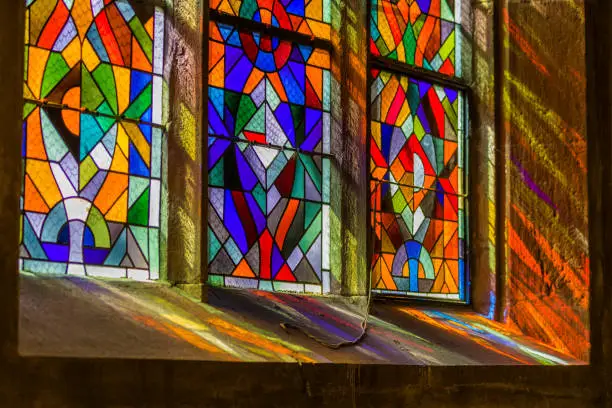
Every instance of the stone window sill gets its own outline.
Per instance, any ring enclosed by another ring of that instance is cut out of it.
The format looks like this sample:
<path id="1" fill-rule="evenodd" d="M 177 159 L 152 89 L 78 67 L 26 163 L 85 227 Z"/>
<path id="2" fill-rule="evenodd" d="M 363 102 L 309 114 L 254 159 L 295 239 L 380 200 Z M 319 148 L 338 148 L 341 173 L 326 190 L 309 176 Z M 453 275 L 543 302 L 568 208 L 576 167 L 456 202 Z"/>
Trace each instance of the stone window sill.
<path id="1" fill-rule="evenodd" d="M 339 363 L 413 365 L 570 365 L 583 363 L 511 330 L 464 307 L 431 307 L 408 305 L 392 301 L 372 303 L 367 337 L 358 345 L 335 350 L 323 346 L 299 331 L 282 329 L 280 323 L 288 322 L 301 327 L 310 335 L 324 341 L 333 343 L 358 336 L 363 309 L 351 303 L 351 299 L 301 296 L 283 293 L 209 288 L 208 304 L 195 302 L 178 290 L 163 284 L 75 277 L 44 277 L 21 273 L 19 351 L 22 356 L 39 356 L 93 358 L 125 358 L 220 361 L 262 362 Z"/>

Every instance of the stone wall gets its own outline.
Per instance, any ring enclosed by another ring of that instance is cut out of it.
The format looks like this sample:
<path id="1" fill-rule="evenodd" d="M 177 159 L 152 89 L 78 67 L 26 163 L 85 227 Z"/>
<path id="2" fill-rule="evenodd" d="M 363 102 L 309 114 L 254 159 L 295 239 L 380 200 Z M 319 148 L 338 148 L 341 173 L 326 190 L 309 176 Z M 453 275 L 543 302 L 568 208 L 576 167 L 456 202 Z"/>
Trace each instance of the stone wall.
<path id="1" fill-rule="evenodd" d="M 472 91 L 470 106 L 471 131 L 469 137 L 469 224 L 470 236 L 469 251 L 470 257 L 471 299 L 474 310 L 494 319 L 496 304 L 496 184 L 495 91 L 495 63 L 494 10 L 492 2 L 474 2 L 472 6 L 472 79 L 470 83 Z"/>
<path id="2" fill-rule="evenodd" d="M 169 86 L 168 161 L 167 184 L 168 209 L 167 218 L 168 234 L 167 257 L 168 279 L 198 298 L 205 298 L 204 284 L 206 280 L 206 255 L 202 253 L 202 220 L 206 210 L 206 189 L 202 189 L 207 183 L 203 178 L 206 174 L 202 172 L 203 160 L 202 93 L 202 54 L 203 50 L 202 33 L 203 28 L 202 13 L 202 2 L 198 0 L 175 0 L 167 2 L 166 8 L 168 16 L 166 28 L 166 60 L 165 73 Z"/>
<path id="3" fill-rule="evenodd" d="M 584 8 L 580 0 L 559 1 L 510 1 L 503 17 L 509 42 L 508 59 L 503 81 L 504 125 L 508 140 L 507 182 L 509 191 L 507 209 L 507 252 L 508 294 L 503 317 L 526 334 L 587 361 L 589 353 L 589 285 L 588 222 L 585 73 Z"/>

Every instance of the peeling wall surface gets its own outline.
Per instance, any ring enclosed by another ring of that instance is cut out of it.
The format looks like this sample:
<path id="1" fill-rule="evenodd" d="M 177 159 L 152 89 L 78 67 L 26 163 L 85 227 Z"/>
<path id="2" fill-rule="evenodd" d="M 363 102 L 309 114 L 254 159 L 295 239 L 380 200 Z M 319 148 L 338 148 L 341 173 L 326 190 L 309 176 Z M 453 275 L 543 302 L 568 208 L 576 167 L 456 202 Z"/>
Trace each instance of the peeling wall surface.
<path id="1" fill-rule="evenodd" d="M 509 193 L 507 232 L 508 258 L 508 298 L 505 317 L 525 333 L 582 359 L 589 359 L 589 277 L 586 130 L 584 7 L 580 0 L 511 2 L 504 16 L 509 38 L 508 65 L 504 73 L 504 108 L 507 113 L 505 126 L 509 141 L 508 180 Z"/>

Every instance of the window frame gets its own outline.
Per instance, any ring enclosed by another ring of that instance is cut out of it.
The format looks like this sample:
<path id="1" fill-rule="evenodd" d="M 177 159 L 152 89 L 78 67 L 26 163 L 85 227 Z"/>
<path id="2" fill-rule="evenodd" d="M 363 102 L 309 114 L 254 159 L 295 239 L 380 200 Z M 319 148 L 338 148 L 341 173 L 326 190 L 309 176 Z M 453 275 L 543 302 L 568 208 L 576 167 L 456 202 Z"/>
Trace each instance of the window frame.
<path id="1" fill-rule="evenodd" d="M 368 251 L 367 257 L 369 272 L 369 289 L 375 299 L 390 299 L 401 302 L 415 303 L 423 303 L 441 306 L 449 305 L 470 306 L 472 296 L 470 258 L 470 217 L 469 212 L 470 184 L 469 169 L 470 165 L 469 154 L 470 122 L 470 109 L 473 96 L 471 88 L 462 76 L 448 76 L 435 71 L 376 55 L 371 52 L 370 43 L 371 36 L 373 0 L 367 0 L 367 31 L 366 35 L 367 43 L 366 80 L 367 85 L 366 94 L 366 166 L 368 186 L 368 196 L 366 202 L 367 245 Z M 397 294 L 376 292 L 373 287 L 372 275 L 374 267 L 372 261 L 375 251 L 374 245 L 375 233 L 372 223 L 371 218 L 373 212 L 371 202 L 370 184 L 373 180 L 371 176 L 370 162 L 371 154 L 371 116 L 372 112 L 371 87 L 373 80 L 371 69 L 378 69 L 412 79 L 423 80 L 435 85 L 451 88 L 462 94 L 464 101 L 463 111 L 459 120 L 463 125 L 464 133 L 462 137 L 464 170 L 462 175 L 463 193 L 456 195 L 464 199 L 463 217 L 464 237 L 463 261 L 464 265 L 464 285 L 463 293 L 459 292 L 460 300 L 448 299 L 408 294 Z M 460 21 L 455 21 L 456 30 L 460 30 L 462 26 Z"/>
<path id="2" fill-rule="evenodd" d="M 209 47 L 210 37 L 209 28 L 211 23 L 225 24 L 234 27 L 239 32 L 249 31 L 277 38 L 282 41 L 287 41 L 319 49 L 326 52 L 330 59 L 330 66 L 334 55 L 331 39 L 325 39 L 259 22 L 211 9 L 207 0 L 203 8 L 202 50 L 202 128 L 202 185 L 201 214 L 202 214 L 200 239 L 201 245 L 201 271 L 207 271 L 202 274 L 202 281 L 210 286 L 209 240 L 208 236 L 210 207 L 209 198 L 208 141 L 210 137 L 208 130 Z M 291 148 L 252 141 L 213 136 L 228 141 L 233 144 L 241 143 L 284 151 L 293 151 L 297 155 L 305 155 L 309 157 L 316 157 L 332 162 L 334 157 L 332 153 L 323 149 L 319 152 L 305 151 L 298 147 Z M 308 291 L 307 285 L 313 286 L 315 285 L 297 281 L 292 283 L 302 285 L 303 291 L 293 293 L 297 295 L 328 295 L 332 294 L 330 279 L 328 279 L 327 292 L 323 273 L 327 273 L 331 276 L 331 270 L 321 269 L 320 292 L 315 293 Z M 330 202 L 325 202 L 323 198 L 324 192 L 322 191 L 321 203 L 323 212 L 323 206 L 330 206 Z M 250 288 L 234 286 L 224 286 L 224 288 L 239 290 Z M 320 175 L 325 178 L 324 164 Z M 328 166 L 327 176 L 331 178 L 329 173 L 332 166 Z M 254 281 L 261 282 L 261 278 L 257 276 Z M 300 201 L 311 202 L 311 200 L 299 199 Z M 330 124 L 330 140 L 331 138 L 331 122 Z M 328 113 L 331 121 L 331 112 Z M 329 70 L 331 75 L 331 65 Z M 217 276 L 223 275 L 213 274 Z"/>

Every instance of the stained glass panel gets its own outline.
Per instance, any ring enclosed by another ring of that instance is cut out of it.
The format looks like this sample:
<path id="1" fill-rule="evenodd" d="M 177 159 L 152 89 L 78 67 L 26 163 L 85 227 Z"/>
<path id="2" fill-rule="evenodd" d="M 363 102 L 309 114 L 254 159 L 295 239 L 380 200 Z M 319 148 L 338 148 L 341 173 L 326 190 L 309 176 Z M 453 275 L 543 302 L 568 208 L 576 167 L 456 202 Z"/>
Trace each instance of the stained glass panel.
<path id="1" fill-rule="evenodd" d="M 373 289 L 378 292 L 464 300 L 464 209 L 463 170 L 464 162 L 463 97 L 461 93 L 450 88 L 388 72 L 372 70 L 370 156 L 372 225 L 376 233 L 373 267 Z"/>
<path id="2" fill-rule="evenodd" d="M 226 24 L 211 23 L 209 50 L 209 133 L 208 156 L 210 206 L 209 211 L 209 282 L 219 285 L 318 293 L 329 291 L 328 233 L 329 195 L 329 112 L 330 62 L 328 52 L 251 32 L 242 32 Z"/>
<path id="3" fill-rule="evenodd" d="M 242 32 L 229 25 L 211 23 L 209 49 L 209 135 L 234 139 L 248 140 L 253 142 L 314 152 L 329 152 L 330 57 L 326 51 L 251 32 Z"/>
<path id="4" fill-rule="evenodd" d="M 254 21 L 286 30 L 298 32 L 307 35 L 329 40 L 330 36 L 331 8 L 331 0 L 282 0 L 278 1 L 272 0 L 211 0 L 210 5 L 211 9 L 227 14 Z"/>
<path id="5" fill-rule="evenodd" d="M 296 152 L 292 150 L 282 150 L 239 142 L 235 143 L 222 139 L 211 138 L 209 145 L 209 194 L 210 198 L 209 221 L 209 275 L 214 282 L 230 286 L 253 287 L 263 289 L 279 288 L 278 284 L 284 282 L 286 288 L 293 286 L 295 291 L 322 292 L 322 258 L 323 207 L 328 201 L 328 186 L 324 185 L 323 179 L 328 177 L 329 167 L 328 159 Z"/>
<path id="6" fill-rule="evenodd" d="M 371 0 L 370 31 L 370 51 L 373 55 L 387 58 L 411 65 L 453 76 L 460 76 L 460 30 L 459 21 L 461 0 Z"/>
<path id="7" fill-rule="evenodd" d="M 146 279 L 159 277 L 159 240 L 163 130 L 160 125 L 162 116 L 162 80 L 164 15 L 162 10 L 151 6 L 132 7 L 129 1 L 78 0 L 51 2 L 36 0 L 26 2 L 26 67 L 24 77 L 24 159 L 23 214 L 21 255 L 24 269 L 39 272 L 91 274 L 118 277 L 127 276 Z"/>

